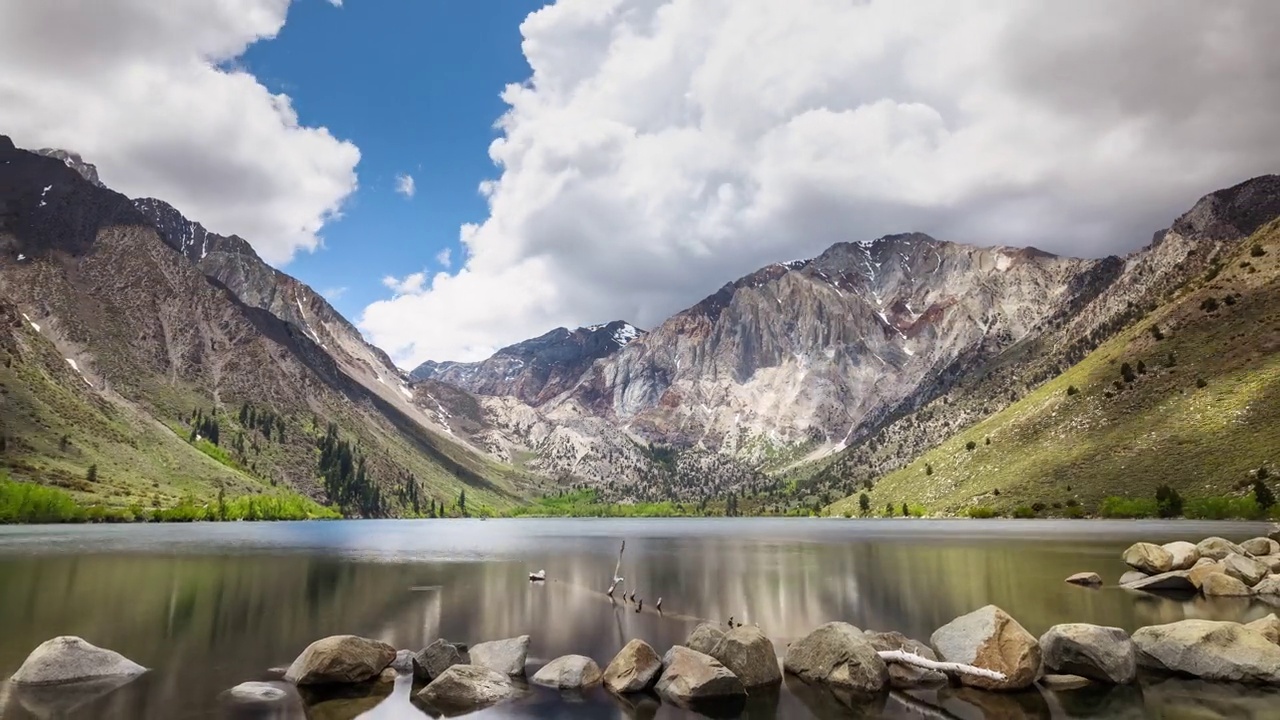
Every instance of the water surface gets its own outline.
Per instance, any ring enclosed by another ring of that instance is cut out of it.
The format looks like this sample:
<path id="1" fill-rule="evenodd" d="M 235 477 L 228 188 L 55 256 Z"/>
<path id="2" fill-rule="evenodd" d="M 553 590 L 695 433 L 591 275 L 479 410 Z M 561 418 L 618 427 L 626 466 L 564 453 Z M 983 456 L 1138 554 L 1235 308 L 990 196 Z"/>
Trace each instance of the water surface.
<path id="1" fill-rule="evenodd" d="M 603 666 L 630 638 L 644 638 L 660 651 L 684 639 L 699 621 L 757 623 L 779 649 L 825 622 L 841 619 L 866 629 L 895 630 L 926 641 L 939 625 L 990 602 L 1001 606 L 1036 636 L 1060 622 L 1088 622 L 1132 629 L 1192 617 L 1249 621 L 1276 610 L 1252 599 L 1162 599 L 1110 587 L 1094 590 L 1065 585 L 1063 577 L 1091 569 L 1113 584 L 1124 570 L 1119 553 L 1137 538 L 1158 542 L 1218 535 L 1239 541 L 1265 532 L 1265 525 L 1168 521 L 973 521 L 768 519 L 538 520 L 528 519 L 11 527 L 0 530 L 0 679 L 11 675 L 35 646 L 55 635 L 76 635 L 119 652 L 153 670 L 138 680 L 101 695 L 52 705 L 0 684 L 0 717 L 9 720 L 50 717 L 142 720 L 226 717 L 217 695 L 242 681 L 268 678 L 268 669 L 286 665 L 310 642 L 326 635 L 352 632 L 416 651 L 438 637 L 470 643 L 531 634 L 529 675 L 550 658 L 569 653 L 588 654 Z M 1118 690 L 995 696 L 955 689 L 890 697 L 877 707 L 843 708 L 831 697 L 789 681 L 775 697 L 756 698 L 744 713 L 751 718 L 880 717 L 1174 717 L 1280 717 L 1280 696 L 1187 681 L 1168 681 Z M 695 717 L 651 698 L 619 700 L 598 689 L 571 699 L 537 688 L 520 702 L 475 714 L 479 718 Z M 627 542 L 621 574 L 645 602 L 643 613 L 604 597 L 623 538 Z M 311 708 L 313 718 L 351 718 L 378 702 L 331 702 Z M 380 718 L 426 717 L 407 704 L 379 708 Z M 548 583 L 529 583 L 527 573 L 545 568 Z M 651 610 L 660 595 L 664 614 Z"/>

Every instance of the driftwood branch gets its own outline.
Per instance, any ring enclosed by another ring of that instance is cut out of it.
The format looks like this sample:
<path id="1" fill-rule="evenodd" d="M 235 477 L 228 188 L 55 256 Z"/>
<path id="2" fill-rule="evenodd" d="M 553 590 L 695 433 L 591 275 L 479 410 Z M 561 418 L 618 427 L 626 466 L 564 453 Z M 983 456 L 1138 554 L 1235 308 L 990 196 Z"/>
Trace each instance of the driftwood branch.
<path id="1" fill-rule="evenodd" d="M 972 675 L 998 681 L 1003 681 L 1007 679 L 1003 673 L 960 663 L 933 661 L 918 655 L 900 650 L 878 651 L 879 656 L 886 662 L 895 662 L 944 673 L 956 673 Z"/>

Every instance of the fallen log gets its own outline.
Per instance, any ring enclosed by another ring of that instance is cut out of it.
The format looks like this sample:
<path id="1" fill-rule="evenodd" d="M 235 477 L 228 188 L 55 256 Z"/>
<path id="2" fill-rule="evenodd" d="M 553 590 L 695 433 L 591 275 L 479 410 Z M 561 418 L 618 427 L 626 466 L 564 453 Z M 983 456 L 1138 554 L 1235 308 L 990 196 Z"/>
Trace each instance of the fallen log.
<path id="1" fill-rule="evenodd" d="M 987 669 L 959 663 L 934 661 L 915 654 L 900 650 L 878 651 L 880 658 L 886 662 L 895 662 L 919 667 L 939 672 L 955 674 L 955 673 L 972 675 L 998 681 L 1006 681 L 1006 676 L 1002 673 Z"/>

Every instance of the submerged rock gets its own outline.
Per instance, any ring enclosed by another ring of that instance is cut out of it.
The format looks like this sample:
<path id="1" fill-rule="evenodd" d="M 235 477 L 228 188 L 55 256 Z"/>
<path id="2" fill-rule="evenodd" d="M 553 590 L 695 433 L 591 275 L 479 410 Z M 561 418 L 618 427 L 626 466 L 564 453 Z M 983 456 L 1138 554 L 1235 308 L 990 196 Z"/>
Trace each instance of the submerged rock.
<path id="1" fill-rule="evenodd" d="M 678 703 L 686 705 L 729 698 L 740 698 L 746 696 L 746 690 L 741 681 L 727 668 L 717 660 L 709 655 L 678 645 L 672 647 L 663 659 L 664 668 L 656 686 L 659 694 Z"/>
<path id="2" fill-rule="evenodd" d="M 521 694 L 508 675 L 488 668 L 475 665 L 452 665 L 416 695 L 434 708 L 448 714 L 473 711 L 512 699 Z"/>
<path id="3" fill-rule="evenodd" d="M 428 681 L 439 676 L 451 666 L 460 664 L 465 665 L 471 664 L 471 659 L 465 644 L 453 643 L 443 639 L 438 639 L 416 654 L 417 670 L 415 674 L 419 680 Z"/>
<path id="4" fill-rule="evenodd" d="M 1132 635 L 1139 665 L 1146 668 L 1189 675 L 1208 680 L 1250 683 L 1280 684 L 1280 647 L 1268 641 L 1262 634 L 1237 623 L 1205 620 L 1184 620 L 1179 622 L 1141 628 Z"/>
<path id="5" fill-rule="evenodd" d="M 618 694 L 641 692 L 653 686 L 662 670 L 662 660 L 650 645 L 639 639 L 633 639 L 624 646 L 608 665 L 603 674 L 603 683 L 611 691 Z"/>
<path id="6" fill-rule="evenodd" d="M 784 659 L 785 670 L 808 682 L 820 683 L 840 689 L 862 694 L 880 693 L 889 682 L 888 668 L 866 636 L 856 626 L 841 622 L 832 622 L 820 626 L 804 638 L 794 642 L 787 648 Z"/>
<path id="7" fill-rule="evenodd" d="M 1142 572 L 1134 570 L 1129 570 L 1121 575 L 1118 582 L 1122 586 L 1145 579 L 1149 576 Z"/>
<path id="8" fill-rule="evenodd" d="M 1072 575 L 1066 578 L 1065 582 L 1077 585 L 1091 587 L 1097 587 L 1103 584 L 1101 576 L 1095 572 L 1081 572 Z"/>
<path id="9" fill-rule="evenodd" d="M 957 674 L 961 683 L 982 689 L 995 690 L 1017 690 L 1029 687 L 1037 681 L 1041 675 L 1042 655 L 1039 642 L 1003 610 L 993 605 L 988 605 L 954 620 L 933 633 L 931 642 L 941 660 L 966 664 L 1003 673 L 1006 677 L 1003 681 L 966 674 Z"/>
<path id="10" fill-rule="evenodd" d="M 1182 570 L 1176 570 L 1149 576 L 1145 576 L 1124 584 L 1123 587 L 1134 590 L 1141 590 L 1150 592 L 1163 591 L 1179 591 L 1193 592 L 1197 589 L 1190 579 L 1190 571 Z"/>
<path id="11" fill-rule="evenodd" d="M 1112 684 L 1127 684 L 1135 681 L 1137 668 L 1135 647 L 1129 635 L 1121 628 L 1100 626 L 1080 623 L 1054 625 L 1039 640 L 1043 655 L 1044 668 L 1049 672 L 1074 675 Z"/>
<path id="12" fill-rule="evenodd" d="M 1160 546 L 1171 555 L 1171 570 L 1189 570 L 1200 558 L 1200 554 L 1195 544 L 1183 541 L 1175 541 Z"/>
<path id="13" fill-rule="evenodd" d="M 725 634 L 709 654 L 720 662 L 738 677 L 744 686 L 749 689 L 782 683 L 782 675 L 773 643 L 756 627 L 738 627 Z"/>
<path id="14" fill-rule="evenodd" d="M 695 628 L 686 641 L 685 646 L 702 653 L 709 654 L 723 637 L 727 633 L 721 627 L 707 623 L 702 623 Z"/>
<path id="15" fill-rule="evenodd" d="M 285 680 L 300 685 L 311 685 L 337 683 L 359 683 L 378 677 L 396 657 L 396 650 L 386 643 L 352 635 L 336 635 L 317 640 L 307 647 L 290 666 L 285 675 Z"/>
<path id="16" fill-rule="evenodd" d="M 561 689 L 575 689 L 590 686 L 600 682 L 602 674 L 596 662 L 591 658 L 580 655 L 567 655 L 552 660 L 534 674 L 531 681 L 540 685 Z"/>
<path id="17" fill-rule="evenodd" d="M 1150 574 L 1156 574 L 1168 572 L 1172 569 L 1173 557 L 1169 552 L 1160 546 L 1144 542 L 1140 542 L 1132 545 L 1124 551 L 1123 558 L 1124 562 L 1135 569 Z"/>
<path id="18" fill-rule="evenodd" d="M 1070 690 L 1077 689 L 1089 686 L 1093 682 L 1088 678 L 1076 675 L 1062 674 L 1046 674 L 1041 678 L 1040 683 L 1043 687 L 1053 690 Z"/>
<path id="19" fill-rule="evenodd" d="M 223 692 L 219 697 L 221 704 L 229 709 L 233 717 L 239 718 L 244 717 L 272 718 L 272 720 L 302 720 L 308 717 L 303 699 L 294 685 L 284 682 L 245 682 Z"/>
<path id="20" fill-rule="evenodd" d="M 898 689 L 908 689 L 930 685 L 943 684 L 947 682 L 947 677 L 944 673 L 895 662 L 887 664 L 891 687 Z M 920 656 L 927 660 L 937 661 L 937 655 L 929 646 L 896 632 L 880 632 L 866 631 L 864 634 L 875 651 L 902 651 Z"/>
<path id="21" fill-rule="evenodd" d="M 480 643 L 470 648 L 469 654 L 472 664 L 492 669 L 510 676 L 520 676 L 524 674 L 530 640 L 530 635 L 522 635 L 514 638 Z"/>
<path id="22" fill-rule="evenodd" d="M 128 678 L 146 673 L 145 668 L 114 651 L 98 647 L 77 636 L 59 636 L 44 642 L 32 651 L 10 680 L 17 685 L 44 685 L 76 682 L 108 678 Z"/>

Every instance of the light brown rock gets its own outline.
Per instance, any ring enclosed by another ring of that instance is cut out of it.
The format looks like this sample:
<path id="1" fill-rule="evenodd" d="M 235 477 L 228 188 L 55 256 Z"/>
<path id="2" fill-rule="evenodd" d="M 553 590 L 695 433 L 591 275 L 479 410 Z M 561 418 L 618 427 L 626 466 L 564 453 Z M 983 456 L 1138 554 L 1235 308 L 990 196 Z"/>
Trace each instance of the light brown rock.
<path id="1" fill-rule="evenodd" d="M 1252 590 L 1238 579 L 1223 573 L 1213 573 L 1204 578 L 1200 590 L 1207 597 L 1242 597 L 1252 595 Z"/>
<path id="2" fill-rule="evenodd" d="M 663 659 L 664 668 L 656 686 L 657 693 L 680 704 L 689 704 L 729 698 L 745 697 L 746 691 L 741 681 L 727 668 L 713 657 L 679 645 L 672 647 Z"/>
<path id="3" fill-rule="evenodd" d="M 1257 584 L 1269 574 L 1269 566 L 1253 558 L 1237 554 L 1232 554 L 1222 561 L 1224 572 L 1251 587 Z"/>
<path id="4" fill-rule="evenodd" d="M 447 714 L 461 714 L 497 704 L 514 698 L 521 694 L 508 675 L 488 668 L 475 665 L 456 664 L 451 666 L 418 693 L 418 697 L 433 707 Z"/>
<path id="5" fill-rule="evenodd" d="M 1280 646 L 1271 643 L 1261 634 L 1237 623 L 1203 620 L 1184 620 L 1175 623 L 1144 627 L 1134 632 L 1132 638 L 1138 653 L 1138 664 L 1145 668 L 1189 675 L 1206 680 L 1280 685 Z"/>
<path id="6" fill-rule="evenodd" d="M 709 654 L 724 636 L 726 631 L 720 627 L 709 623 L 702 623 L 695 628 L 686 641 L 685 646 L 698 652 Z"/>
<path id="7" fill-rule="evenodd" d="M 1254 594 L 1271 597 L 1273 599 L 1280 596 L 1280 575 L 1272 575 L 1261 582 L 1253 588 Z"/>
<path id="8" fill-rule="evenodd" d="M 1117 584 L 1124 585 L 1142 580 L 1148 577 L 1147 574 L 1134 570 L 1129 570 L 1121 575 Z"/>
<path id="9" fill-rule="evenodd" d="M 1222 560 L 1232 553 L 1239 554 L 1245 554 L 1245 551 L 1238 545 L 1220 537 L 1214 536 L 1200 541 L 1197 545 L 1197 550 L 1202 558 L 1208 558 L 1214 560 Z"/>
<path id="10" fill-rule="evenodd" d="M 773 643 L 756 626 L 737 627 L 725 634 L 709 654 L 735 674 L 745 687 L 749 689 L 782 683 L 782 675 Z"/>
<path id="11" fill-rule="evenodd" d="M 1065 579 L 1066 583 L 1089 587 L 1100 587 L 1103 583 L 1102 579 L 1098 573 L 1094 572 L 1081 572 L 1072 575 Z"/>
<path id="12" fill-rule="evenodd" d="M 1139 579 L 1126 583 L 1123 587 L 1134 590 L 1142 590 L 1152 592 L 1159 592 L 1180 591 L 1193 592 L 1197 589 L 1189 578 L 1190 571 L 1176 570 L 1149 576 L 1144 576 Z"/>
<path id="13" fill-rule="evenodd" d="M 889 682 L 888 668 L 861 630 L 850 624 L 841 622 L 830 622 L 819 627 L 802 639 L 792 642 L 787 648 L 784 659 L 784 670 L 808 682 L 826 684 L 835 689 L 860 694 L 878 694 Z"/>
<path id="14" fill-rule="evenodd" d="M 386 643 L 352 635 L 336 635 L 317 640 L 307 647 L 291 665 L 285 675 L 285 679 L 298 685 L 310 685 L 340 683 L 357 683 L 376 678 L 396 657 L 396 650 Z"/>
<path id="15" fill-rule="evenodd" d="M 1160 546 L 1170 554 L 1172 558 L 1171 570 L 1188 570 L 1200 559 L 1200 555 L 1195 544 L 1183 541 L 1175 541 Z"/>
<path id="16" fill-rule="evenodd" d="M 602 674 L 596 662 L 591 658 L 580 655 L 567 655 L 552 660 L 536 672 L 532 678 L 532 682 L 539 685 L 561 689 L 578 689 L 590 686 L 600 682 Z"/>
<path id="17" fill-rule="evenodd" d="M 1275 644 L 1280 644 L 1280 620 L 1274 612 L 1264 617 L 1246 624 L 1245 627 L 1256 631 L 1263 635 L 1267 640 Z"/>
<path id="18" fill-rule="evenodd" d="M 1280 554 L 1280 542 L 1266 537 L 1257 537 L 1245 541 L 1240 544 L 1243 549 L 1252 556 L 1257 557 Z"/>
<path id="19" fill-rule="evenodd" d="M 1124 562 L 1134 569 L 1150 574 L 1156 574 L 1168 572 L 1172 569 L 1173 557 L 1169 552 L 1160 546 L 1144 542 L 1140 542 L 1132 545 L 1124 552 L 1123 557 Z"/>
<path id="20" fill-rule="evenodd" d="M 983 689 L 994 690 L 1019 690 L 1029 687 L 1038 680 L 1042 672 L 1042 653 L 1038 640 L 1003 610 L 993 605 L 988 605 L 952 621 L 932 634 L 931 643 L 941 660 L 967 664 L 1003 673 L 1006 679 L 1002 681 L 960 673 L 960 683 Z"/>
<path id="21" fill-rule="evenodd" d="M 1201 589 L 1204 582 L 1207 577 L 1212 574 L 1222 574 L 1226 571 L 1222 564 L 1215 561 L 1210 561 L 1196 566 L 1188 573 L 1188 580 L 1197 590 Z"/>
<path id="22" fill-rule="evenodd" d="M 608 665 L 603 674 L 603 684 L 611 691 L 619 694 L 641 692 L 650 688 L 657 680 L 662 670 L 662 659 L 650 645 L 640 639 L 633 639 L 624 646 Z"/>

